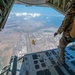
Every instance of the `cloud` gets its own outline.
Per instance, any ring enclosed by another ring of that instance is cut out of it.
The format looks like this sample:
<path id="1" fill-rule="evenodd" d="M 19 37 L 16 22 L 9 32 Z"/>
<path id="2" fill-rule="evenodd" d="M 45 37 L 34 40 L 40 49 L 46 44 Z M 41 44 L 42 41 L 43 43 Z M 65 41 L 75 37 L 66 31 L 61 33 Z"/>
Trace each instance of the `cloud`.
<path id="1" fill-rule="evenodd" d="M 22 17 L 27 16 L 29 16 L 34 18 L 37 17 L 41 16 L 41 14 L 39 13 L 29 13 L 25 12 L 21 13 L 15 12 L 11 12 L 10 15 L 16 15 L 14 16 L 19 17 L 24 16 Z"/>

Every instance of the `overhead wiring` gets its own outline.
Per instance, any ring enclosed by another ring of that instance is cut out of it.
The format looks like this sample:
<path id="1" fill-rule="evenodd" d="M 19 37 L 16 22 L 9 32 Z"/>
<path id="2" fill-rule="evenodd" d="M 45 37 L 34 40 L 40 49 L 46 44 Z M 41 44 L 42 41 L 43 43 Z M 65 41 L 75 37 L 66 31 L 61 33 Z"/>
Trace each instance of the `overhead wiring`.
<path id="1" fill-rule="evenodd" d="M 47 4 L 45 3 L 41 3 L 37 4 L 33 3 L 29 3 L 24 1 L 18 0 L 19 2 L 30 5 L 38 5 Z"/>

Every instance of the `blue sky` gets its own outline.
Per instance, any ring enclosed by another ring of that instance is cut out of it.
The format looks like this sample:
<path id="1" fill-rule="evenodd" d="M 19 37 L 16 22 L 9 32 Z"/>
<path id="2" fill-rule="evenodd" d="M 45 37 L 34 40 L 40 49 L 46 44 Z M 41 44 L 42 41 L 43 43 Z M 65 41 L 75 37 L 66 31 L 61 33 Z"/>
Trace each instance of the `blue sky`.
<path id="1" fill-rule="evenodd" d="M 11 12 L 21 12 L 34 13 L 46 14 L 57 15 L 61 15 L 62 17 L 62 14 L 61 14 L 55 10 L 49 7 L 43 7 L 31 6 L 27 6 L 27 7 L 24 5 L 19 5 L 21 4 L 17 5 L 19 4 L 14 4 L 13 8 Z"/>
<path id="2" fill-rule="evenodd" d="M 58 12 L 54 9 L 49 7 L 45 7 L 33 6 L 27 6 L 19 4 L 14 4 L 9 17 L 10 20 L 14 20 L 16 22 L 14 22 L 16 25 L 17 21 L 21 23 L 22 24 L 28 22 L 26 21 L 30 22 L 30 25 L 32 20 L 35 21 L 34 24 L 35 25 L 36 24 L 40 25 L 38 24 L 42 25 L 41 24 L 45 26 L 49 26 L 58 27 L 60 26 L 64 17 L 61 13 Z"/>

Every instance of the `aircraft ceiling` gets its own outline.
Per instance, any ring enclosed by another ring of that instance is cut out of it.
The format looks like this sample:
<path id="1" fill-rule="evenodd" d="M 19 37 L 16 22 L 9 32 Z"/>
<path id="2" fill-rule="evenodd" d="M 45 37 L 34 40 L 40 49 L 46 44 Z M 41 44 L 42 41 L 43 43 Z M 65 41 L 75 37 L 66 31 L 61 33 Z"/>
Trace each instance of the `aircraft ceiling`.
<path id="1" fill-rule="evenodd" d="M 20 3 L 33 5 L 45 4 L 47 0 L 15 0 L 16 3 Z"/>

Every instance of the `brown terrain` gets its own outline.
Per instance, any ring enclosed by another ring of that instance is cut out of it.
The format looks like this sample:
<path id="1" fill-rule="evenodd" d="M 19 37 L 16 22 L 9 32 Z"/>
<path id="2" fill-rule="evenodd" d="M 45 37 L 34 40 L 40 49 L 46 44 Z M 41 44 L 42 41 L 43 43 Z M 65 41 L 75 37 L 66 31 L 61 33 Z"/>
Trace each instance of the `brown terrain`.
<path id="1" fill-rule="evenodd" d="M 8 64 L 10 60 L 12 55 L 13 55 L 13 51 L 16 41 L 18 41 L 20 38 L 20 34 L 15 33 L 11 33 L 1 32 L 0 35 L 1 36 L 0 39 L 0 68 L 1 68 L 8 65 Z"/>

